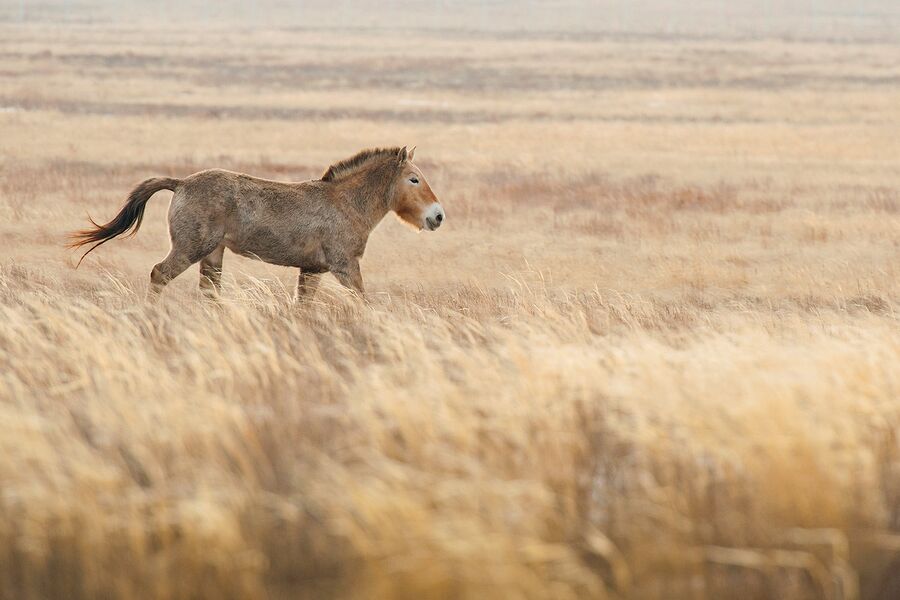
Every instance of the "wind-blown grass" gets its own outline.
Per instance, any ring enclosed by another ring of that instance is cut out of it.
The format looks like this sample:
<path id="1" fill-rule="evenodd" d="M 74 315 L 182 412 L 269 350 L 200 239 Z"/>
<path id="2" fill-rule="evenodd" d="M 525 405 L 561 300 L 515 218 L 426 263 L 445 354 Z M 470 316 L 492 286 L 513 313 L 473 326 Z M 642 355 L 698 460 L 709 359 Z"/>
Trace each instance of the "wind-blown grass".
<path id="1" fill-rule="evenodd" d="M 736 566 L 720 547 L 747 548 L 753 562 L 771 548 L 792 548 L 816 567 L 781 556 L 785 593 L 819 593 L 816 569 L 836 578 L 847 557 L 818 558 L 814 550 L 787 541 L 794 531 L 829 531 L 838 543 L 869 544 L 870 533 L 896 527 L 900 482 L 896 473 L 900 340 L 894 315 L 826 308 L 814 316 L 788 320 L 765 312 L 714 308 L 521 287 L 502 293 L 463 288 L 450 296 L 422 293 L 363 302 L 334 293 L 298 308 L 280 285 L 258 280 L 229 287 L 220 303 L 199 302 L 195 295 L 172 294 L 156 305 L 145 302 L 141 288 L 111 277 L 76 298 L 62 292 L 59 282 L 27 269 L 5 267 L 0 274 L 0 347 L 4 500 L 0 523 L 2 595 L 19 598 L 347 596 L 417 598 L 427 596 L 579 597 L 631 592 L 643 597 L 687 597 L 700 575 L 712 586 Z M 741 578 L 752 580 L 754 567 L 743 565 Z"/>

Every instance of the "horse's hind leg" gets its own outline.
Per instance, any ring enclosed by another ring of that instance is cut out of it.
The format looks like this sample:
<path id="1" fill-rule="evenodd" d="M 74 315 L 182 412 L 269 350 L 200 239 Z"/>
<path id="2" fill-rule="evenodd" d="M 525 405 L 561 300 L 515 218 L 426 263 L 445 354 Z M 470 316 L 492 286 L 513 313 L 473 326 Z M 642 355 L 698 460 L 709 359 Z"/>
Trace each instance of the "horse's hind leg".
<path id="1" fill-rule="evenodd" d="M 167 284 L 193 264 L 188 254 L 173 247 L 165 259 L 153 267 L 150 277 L 151 282 L 150 290 L 154 295 L 158 295 Z"/>
<path id="2" fill-rule="evenodd" d="M 154 267 L 151 273 L 151 292 L 157 294 L 162 291 L 163 287 L 193 264 L 213 254 L 218 251 L 223 236 L 219 235 L 201 240 L 191 240 L 187 242 L 173 236 L 173 246 L 165 259 Z M 219 269 L 221 266 L 221 252 L 219 252 Z"/>
<path id="3" fill-rule="evenodd" d="M 224 227 L 220 217 L 207 201 L 204 205 L 203 197 L 191 197 L 182 189 L 178 189 L 172 199 L 168 214 L 171 249 L 167 257 L 153 268 L 151 275 L 151 291 L 157 295 L 167 283 L 179 275 L 191 265 L 208 257 L 220 249 L 224 236 Z M 220 269 L 222 254 L 219 250 L 217 263 Z"/>
<path id="4" fill-rule="evenodd" d="M 225 245 L 221 242 L 214 250 L 200 261 L 200 288 L 203 293 L 210 296 L 216 296 L 221 288 L 221 278 Z"/>

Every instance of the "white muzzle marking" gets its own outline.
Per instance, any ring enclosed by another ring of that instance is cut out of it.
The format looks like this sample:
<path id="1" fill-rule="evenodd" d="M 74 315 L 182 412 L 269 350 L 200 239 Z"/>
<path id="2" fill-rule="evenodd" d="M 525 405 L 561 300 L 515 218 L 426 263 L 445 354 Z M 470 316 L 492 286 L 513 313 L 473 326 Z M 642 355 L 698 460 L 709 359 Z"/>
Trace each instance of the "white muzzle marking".
<path id="1" fill-rule="evenodd" d="M 423 228 L 432 231 L 438 228 L 443 222 L 445 218 L 445 214 L 443 209 L 439 203 L 432 203 L 424 212 Z"/>

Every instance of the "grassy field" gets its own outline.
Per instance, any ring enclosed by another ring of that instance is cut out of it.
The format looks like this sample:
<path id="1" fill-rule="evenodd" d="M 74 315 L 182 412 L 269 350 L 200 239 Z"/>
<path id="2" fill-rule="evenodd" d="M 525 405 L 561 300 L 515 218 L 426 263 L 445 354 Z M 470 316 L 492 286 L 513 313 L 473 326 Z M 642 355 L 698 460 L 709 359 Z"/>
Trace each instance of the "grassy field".
<path id="1" fill-rule="evenodd" d="M 286 19 L 151 23 L 146 3 L 129 20 L 108 8 L 6 2 L 0 9 L 0 512 L 0 599 L 347 598 L 895 599 L 900 596 L 900 42 L 896 13 L 830 14 L 828 21 L 784 17 L 791 34 L 754 22 L 752 10 L 713 33 L 619 21 L 592 31 L 584 22 L 604 15 L 539 9 L 524 28 L 506 3 L 490 7 L 509 28 L 456 11 L 445 26 L 415 27 L 416 10 L 396 3 L 363 25 L 341 24 L 342 1 L 319 28 Z M 146 177 L 222 167 L 287 181 L 318 177 L 327 165 L 368 146 L 417 145 L 416 159 L 448 212 L 445 227 L 418 235 L 389 216 L 373 234 L 362 264 L 369 294 L 364 302 L 348 296 L 329 275 L 312 305 L 291 304 L 296 272 L 225 254 L 225 290 L 218 304 L 200 298 L 196 266 L 171 283 L 160 303 L 146 302 L 150 268 L 167 253 L 166 191 L 151 200 L 139 235 L 105 245 L 75 270 L 78 255 L 63 249 L 67 232 L 116 213 L 131 187 Z"/>

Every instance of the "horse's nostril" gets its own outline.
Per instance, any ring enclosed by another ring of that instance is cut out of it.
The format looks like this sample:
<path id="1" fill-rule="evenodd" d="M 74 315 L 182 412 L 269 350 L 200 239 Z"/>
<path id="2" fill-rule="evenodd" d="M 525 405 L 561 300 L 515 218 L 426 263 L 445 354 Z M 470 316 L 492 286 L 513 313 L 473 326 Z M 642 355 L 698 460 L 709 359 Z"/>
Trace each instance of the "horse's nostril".
<path id="1" fill-rule="evenodd" d="M 442 213 L 438 213 L 436 216 L 436 220 L 439 224 L 440 223 L 443 221 L 444 216 Z"/>

